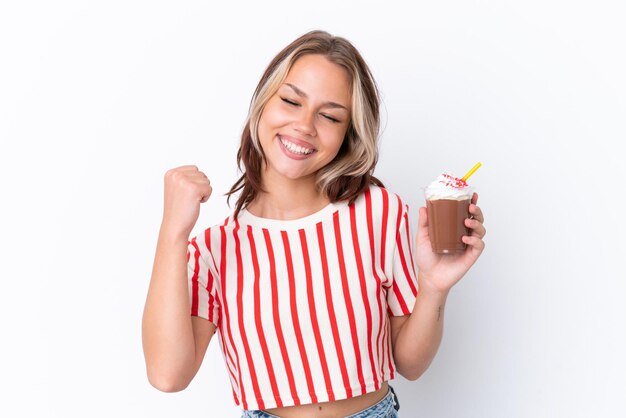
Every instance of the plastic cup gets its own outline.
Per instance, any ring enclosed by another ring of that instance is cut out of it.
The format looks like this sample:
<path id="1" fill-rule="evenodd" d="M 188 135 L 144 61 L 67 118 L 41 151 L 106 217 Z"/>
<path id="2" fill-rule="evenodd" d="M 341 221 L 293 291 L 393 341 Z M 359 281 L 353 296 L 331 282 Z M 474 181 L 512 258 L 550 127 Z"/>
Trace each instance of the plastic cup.
<path id="1" fill-rule="evenodd" d="M 465 219 L 470 217 L 469 207 L 473 193 L 473 188 L 469 187 L 463 190 L 462 196 L 447 197 L 443 196 L 430 195 L 427 188 L 424 188 L 427 206 L 427 210 L 428 230 L 433 252 L 440 254 L 456 254 L 463 253 L 467 246 L 462 240 L 463 235 L 469 235 L 469 229 L 465 225 Z"/>

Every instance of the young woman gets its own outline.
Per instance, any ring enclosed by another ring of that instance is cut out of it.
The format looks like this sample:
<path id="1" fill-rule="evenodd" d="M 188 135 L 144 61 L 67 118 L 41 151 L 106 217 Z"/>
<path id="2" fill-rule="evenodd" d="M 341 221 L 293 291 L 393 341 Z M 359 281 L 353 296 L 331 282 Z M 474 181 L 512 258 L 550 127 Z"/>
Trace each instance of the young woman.
<path id="1" fill-rule="evenodd" d="M 235 402 L 243 408 L 243 417 L 396 417 L 399 403 L 388 381 L 398 374 L 415 381 L 430 365 L 442 338 L 443 312 L 449 290 L 466 273 L 483 251 L 484 221 L 474 193 L 466 225 L 473 232 L 462 239 L 469 245 L 463 255 L 437 255 L 431 251 L 426 208 L 420 208 L 416 241 L 413 247 L 406 204 L 372 175 L 376 164 L 379 127 L 379 96 L 373 77 L 358 51 L 346 40 L 318 30 L 301 36 L 279 53 L 268 66 L 254 93 L 237 158 L 243 174 L 227 195 L 240 192 L 233 215 L 190 239 L 202 203 L 207 202 L 212 190 L 207 176 L 195 166 L 181 166 L 166 172 L 164 212 L 143 319 L 143 343 L 149 381 L 156 388 L 169 392 L 184 390 L 197 373 L 210 341 L 216 334 L 228 370 Z"/>

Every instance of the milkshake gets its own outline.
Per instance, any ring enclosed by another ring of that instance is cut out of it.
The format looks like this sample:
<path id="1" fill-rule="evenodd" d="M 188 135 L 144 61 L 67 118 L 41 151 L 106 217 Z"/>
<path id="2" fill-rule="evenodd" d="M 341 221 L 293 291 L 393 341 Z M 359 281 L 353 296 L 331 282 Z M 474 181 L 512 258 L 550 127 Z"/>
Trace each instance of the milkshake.
<path id="1" fill-rule="evenodd" d="M 428 215 L 428 230 L 433 252 L 443 254 L 456 254 L 464 252 L 466 248 L 466 244 L 462 242 L 462 236 L 469 235 L 469 230 L 465 225 L 464 220 L 470 217 L 469 208 L 473 192 L 473 188 L 469 186 L 466 181 L 448 174 L 442 174 L 425 189 Z"/>

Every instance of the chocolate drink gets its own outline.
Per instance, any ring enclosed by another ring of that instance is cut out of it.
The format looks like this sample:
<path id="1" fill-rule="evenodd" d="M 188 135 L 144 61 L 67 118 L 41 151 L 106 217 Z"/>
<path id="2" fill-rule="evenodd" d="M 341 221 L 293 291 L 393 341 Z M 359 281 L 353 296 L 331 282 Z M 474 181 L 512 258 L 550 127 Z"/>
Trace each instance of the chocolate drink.
<path id="1" fill-rule="evenodd" d="M 459 200 L 445 199 L 435 199 L 431 200 L 427 200 L 428 222 L 429 235 L 433 252 L 446 254 L 461 253 L 465 251 L 466 245 L 461 239 L 463 235 L 469 235 L 469 230 L 464 223 L 465 219 L 470 216 L 469 209 L 470 199 Z"/>
<path id="2" fill-rule="evenodd" d="M 443 254 L 453 254 L 465 252 L 466 244 L 462 242 L 462 236 L 469 235 L 469 230 L 465 225 L 465 219 L 470 217 L 469 206 L 473 193 L 473 188 L 468 185 L 465 180 L 457 178 L 449 174 L 442 174 L 425 189 L 428 215 L 428 225 L 429 235 L 433 252 Z"/>

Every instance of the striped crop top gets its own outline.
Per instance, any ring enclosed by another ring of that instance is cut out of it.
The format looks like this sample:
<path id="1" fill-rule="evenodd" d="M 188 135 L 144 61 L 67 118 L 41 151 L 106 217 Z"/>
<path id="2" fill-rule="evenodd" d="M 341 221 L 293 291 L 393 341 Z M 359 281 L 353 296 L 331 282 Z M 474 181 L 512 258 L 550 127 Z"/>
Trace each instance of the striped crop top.
<path id="1" fill-rule="evenodd" d="M 192 315 L 207 319 L 216 325 L 218 338 L 230 379 L 235 403 L 245 409 L 265 409 L 345 399 L 378 390 L 384 381 L 394 378 L 395 366 L 391 348 L 389 316 L 407 315 L 412 312 L 418 290 L 412 247 L 413 241 L 407 209 L 398 195 L 373 184 L 349 206 L 346 201 L 332 203 L 314 214 L 295 220 L 276 220 L 257 217 L 243 209 L 236 220 L 231 215 L 222 223 L 207 229 L 188 241 L 188 281 Z"/>

